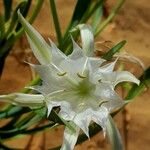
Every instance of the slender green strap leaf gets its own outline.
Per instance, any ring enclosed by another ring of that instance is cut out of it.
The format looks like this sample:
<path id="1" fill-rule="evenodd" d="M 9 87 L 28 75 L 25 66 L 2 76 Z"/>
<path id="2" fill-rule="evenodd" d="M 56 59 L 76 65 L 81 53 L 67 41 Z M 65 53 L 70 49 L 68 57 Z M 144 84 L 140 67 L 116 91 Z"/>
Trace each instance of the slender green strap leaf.
<path id="1" fill-rule="evenodd" d="M 112 119 L 110 115 L 109 117 L 106 124 L 106 133 L 111 145 L 112 149 L 113 150 L 123 150 L 123 144 L 121 138 L 121 137 L 117 128 L 114 123 L 113 119 Z"/>
<path id="2" fill-rule="evenodd" d="M 33 0 L 28 0 L 22 9 L 21 11 L 20 9 L 21 14 L 25 17 L 26 17 L 29 11 L 31 5 L 31 1 Z M 21 27 L 21 23 L 18 23 L 15 30 L 17 32 Z"/>
<path id="3" fill-rule="evenodd" d="M 93 15 L 92 20 L 92 28 L 94 34 L 97 30 L 101 22 L 103 14 L 103 2 L 102 5 L 97 9 Z"/>
<path id="4" fill-rule="evenodd" d="M 17 12 L 19 9 L 22 13 L 24 7 L 25 7 L 27 2 L 25 1 L 21 1 L 23 2 L 19 3 L 13 12 L 11 19 L 11 21 L 8 29 L 6 34 L 7 36 L 11 35 L 13 30 L 14 30 L 15 27 L 18 22 L 18 17 Z"/>
<path id="5" fill-rule="evenodd" d="M 102 6 L 104 0 L 99 0 L 95 1 L 89 1 L 89 4 L 86 0 L 85 5 L 83 2 L 81 6 L 83 7 L 87 6 L 86 10 L 84 10 L 84 14 L 79 17 L 79 19 L 77 16 L 78 19 L 74 21 L 71 21 L 71 22 L 67 29 L 63 38 L 62 49 L 62 51 L 66 53 L 67 54 L 69 54 L 71 50 L 72 46 L 71 48 L 71 39 L 68 33 L 68 32 L 76 26 L 78 26 L 78 25 L 86 23 L 95 12 L 98 8 Z M 79 35 L 79 33 L 75 33 L 75 35 L 73 36 L 75 40 L 76 40 Z M 78 11 L 79 12 L 81 12 L 82 9 Z M 80 8 L 79 6 L 78 10 Z"/>
<path id="6" fill-rule="evenodd" d="M 57 37 L 58 43 L 58 47 L 61 47 L 62 40 L 62 36 L 59 22 L 56 8 L 55 1 L 56 0 L 48 0 L 50 1 L 51 11 L 53 19 L 54 24 Z"/>
<path id="7" fill-rule="evenodd" d="M 85 13 L 89 7 L 91 3 L 91 0 L 78 0 L 76 4 L 75 8 L 71 21 L 71 26 L 75 26 L 74 25 L 76 26 L 80 21 Z"/>
<path id="8" fill-rule="evenodd" d="M 42 7 L 42 6 L 44 2 L 44 0 L 36 0 L 35 6 L 31 14 L 31 17 L 29 19 L 29 23 L 33 23 L 33 22 L 37 16 Z"/>
<path id="9" fill-rule="evenodd" d="M 120 51 L 120 50 L 126 43 L 126 41 L 124 40 L 120 42 L 112 48 L 106 53 L 101 57 L 107 60 L 111 60 L 114 54 Z"/>
<path id="10" fill-rule="evenodd" d="M 144 72 L 139 79 L 140 79 L 140 85 L 139 86 L 135 84 L 134 84 L 128 93 L 125 99 L 130 102 L 131 100 L 132 99 L 137 96 L 147 88 L 149 87 L 150 83 L 150 67 L 148 67 Z"/>
<path id="11" fill-rule="evenodd" d="M 111 11 L 109 15 L 106 20 L 105 20 L 101 23 L 99 27 L 95 33 L 95 36 L 97 36 L 108 24 L 109 23 L 111 22 L 118 12 L 125 1 L 126 0 L 117 0 L 117 3 Z"/>
<path id="12" fill-rule="evenodd" d="M 2 16 L 0 12 L 0 44 L 1 46 L 1 41 L 2 41 L 5 35 L 5 24 L 3 16 Z"/>
<path id="13" fill-rule="evenodd" d="M 12 4 L 12 0 L 3 0 L 4 7 L 5 13 L 4 12 L 5 22 L 7 22 L 8 21 L 11 15 Z"/>
<path id="14" fill-rule="evenodd" d="M 24 108 L 24 109 L 21 107 L 17 106 L 13 106 L 12 108 L 5 111 L 0 112 L 0 119 L 4 118 L 8 118 L 16 115 L 19 113 L 20 114 L 22 114 L 29 111 L 29 109 L 28 108 Z"/>

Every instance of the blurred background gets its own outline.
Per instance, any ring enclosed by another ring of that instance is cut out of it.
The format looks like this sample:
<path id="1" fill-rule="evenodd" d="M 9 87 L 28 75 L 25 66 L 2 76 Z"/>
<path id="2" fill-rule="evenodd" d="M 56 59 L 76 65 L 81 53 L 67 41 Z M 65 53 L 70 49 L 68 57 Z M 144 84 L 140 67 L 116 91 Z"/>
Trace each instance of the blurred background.
<path id="1" fill-rule="evenodd" d="M 123 6 L 115 18 L 96 39 L 97 42 L 102 41 L 110 41 L 112 45 L 117 43 L 122 40 L 127 40 L 127 43 L 125 47 L 125 51 L 137 57 L 144 63 L 145 67 L 148 67 L 150 64 L 150 9 L 149 0 L 138 0 L 134 1 L 126 0 Z M 124 124 L 122 124 L 122 115 L 120 112 L 115 118 L 122 135 L 126 142 L 127 150 L 150 150 L 150 90 L 146 89 L 141 95 L 136 98 L 132 103 L 127 106 L 125 110 L 127 114 L 126 119 L 126 130 L 127 134 L 124 136 Z M 15 45 L 12 52 L 7 57 L 3 73 L 1 78 L 0 85 L 0 94 L 8 93 L 18 91 L 28 83 L 35 75 L 28 65 L 23 62 L 26 61 L 35 61 L 29 48 L 25 36 L 23 36 Z M 13 146 L 25 149 L 38 150 L 43 150 L 48 148 L 46 147 L 53 147 L 61 144 L 62 140 L 63 132 L 63 127 L 48 131 L 50 130 L 45 131 L 32 136 L 27 136 L 10 140 L 6 144 Z M 54 32 L 54 28 L 53 24 L 48 0 L 45 0 L 44 4 L 39 14 L 34 23 L 34 27 L 43 35 L 46 40 L 49 36 L 54 42 L 56 40 L 56 36 Z M 66 0 L 56 0 L 57 7 L 62 30 L 64 31 L 69 21 L 76 1 Z M 101 132 L 96 135 L 89 141 L 87 141 L 82 144 L 77 146 L 74 150 L 99 150 L 110 149 Z M 115 1 L 111 0 L 107 0 L 106 5 L 106 16 Z M 139 76 L 140 74 L 136 67 L 134 68 L 130 68 L 130 70 Z M 0 9 L 2 10 L 1 6 L 2 2 L 0 0 Z"/>

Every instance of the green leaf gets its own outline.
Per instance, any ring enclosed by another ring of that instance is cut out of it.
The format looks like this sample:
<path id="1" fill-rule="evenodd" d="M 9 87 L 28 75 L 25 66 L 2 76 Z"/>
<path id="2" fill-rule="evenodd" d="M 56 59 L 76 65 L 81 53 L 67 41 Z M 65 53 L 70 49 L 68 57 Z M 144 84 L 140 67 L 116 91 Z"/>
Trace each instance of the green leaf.
<path id="1" fill-rule="evenodd" d="M 114 54 L 120 51 L 120 50 L 126 43 L 126 41 L 124 40 L 120 42 L 112 48 L 101 57 L 107 60 L 111 60 Z"/>
<path id="2" fill-rule="evenodd" d="M 17 115 L 18 113 L 21 114 L 25 113 L 26 112 L 30 110 L 28 108 L 24 108 L 24 110 L 22 107 L 18 106 L 12 106 L 12 108 L 7 110 L 3 111 L 0 112 L 0 119 L 7 118 Z"/>
<path id="3" fill-rule="evenodd" d="M 39 33 L 26 21 L 19 11 L 18 12 L 18 17 L 21 23 L 24 28 L 24 29 L 27 34 L 28 40 L 30 44 L 32 50 L 34 54 L 41 64 L 47 65 L 48 64 L 51 62 L 51 50 L 50 50 L 51 48 L 50 47 Z"/>
<path id="4" fill-rule="evenodd" d="M 0 12 L 0 46 L 5 35 L 5 24 L 3 16 L 1 14 Z"/>
<path id="5" fill-rule="evenodd" d="M 12 31 L 14 31 L 14 27 L 15 29 L 17 22 L 18 24 L 18 17 L 17 12 L 18 10 L 23 11 L 23 9 L 26 5 L 27 1 L 25 0 L 21 2 L 17 5 L 17 6 L 13 12 L 11 19 L 11 21 L 8 29 L 6 35 L 8 36 L 12 34 Z"/>
<path id="6" fill-rule="evenodd" d="M 49 0 L 51 8 L 51 12 L 53 19 L 54 24 L 57 37 L 57 40 L 60 47 L 61 47 L 62 37 L 60 26 L 60 25 L 57 12 L 55 2 L 55 0 Z"/>
<path id="7" fill-rule="evenodd" d="M 89 7 L 91 3 L 91 0 L 78 0 L 76 4 L 75 8 L 71 21 L 71 25 L 72 27 L 77 25 L 80 21 Z"/>
<path id="8" fill-rule="evenodd" d="M 27 0 L 27 1 L 23 8 L 21 9 L 20 10 L 21 14 L 25 17 L 26 17 L 29 11 L 31 5 L 31 1 L 33 0 Z M 16 30 L 16 32 L 21 28 L 21 24 L 19 23 L 18 23 L 15 30 Z"/>
<path id="9" fill-rule="evenodd" d="M 5 17 L 5 21 L 6 23 L 9 19 L 11 15 L 12 4 L 12 0 L 3 0 L 4 8 L 5 12 L 4 17 Z"/>
<path id="10" fill-rule="evenodd" d="M 97 9 L 93 15 L 92 20 L 92 26 L 93 32 L 94 34 L 97 30 L 101 22 L 101 21 L 103 14 L 103 2 L 102 5 Z"/>
<path id="11" fill-rule="evenodd" d="M 112 120 L 111 116 L 109 116 L 106 124 L 106 134 L 110 142 L 112 149 L 113 150 L 123 150 L 123 144 L 121 138 L 121 137 L 117 128 L 114 123 L 113 118 Z"/>
<path id="12" fill-rule="evenodd" d="M 137 96 L 147 88 L 149 87 L 150 83 L 150 67 L 148 67 L 144 72 L 139 79 L 140 81 L 140 85 L 139 86 L 135 84 L 134 84 L 128 93 L 125 99 L 127 100 L 125 101 L 130 101 L 130 99 L 132 99 Z"/>
<path id="13" fill-rule="evenodd" d="M 112 9 L 108 17 L 102 22 L 97 30 L 96 29 L 95 36 L 97 36 L 108 24 L 109 23 L 110 23 L 116 15 L 125 1 L 126 0 L 117 0 L 117 3 L 116 4 Z"/>

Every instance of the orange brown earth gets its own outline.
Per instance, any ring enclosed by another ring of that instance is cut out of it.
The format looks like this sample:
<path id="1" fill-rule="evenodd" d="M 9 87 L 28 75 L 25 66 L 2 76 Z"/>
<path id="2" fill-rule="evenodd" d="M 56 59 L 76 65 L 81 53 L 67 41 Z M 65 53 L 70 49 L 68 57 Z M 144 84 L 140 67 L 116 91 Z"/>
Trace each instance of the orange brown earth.
<path id="1" fill-rule="evenodd" d="M 96 40 L 108 40 L 116 43 L 122 40 L 127 40 L 127 43 L 124 49 L 128 52 L 132 54 L 142 60 L 146 67 L 150 65 L 150 9 L 149 0 L 138 0 L 134 1 L 126 0 L 125 4 L 115 19 L 101 34 Z M 148 89 L 135 99 L 132 103 L 127 106 L 128 120 L 129 120 L 128 127 L 127 150 L 150 150 L 150 90 Z M 14 49 L 14 52 L 10 54 L 6 61 L 5 67 L 0 83 L 0 94 L 8 93 L 20 90 L 23 87 L 31 80 L 33 74 L 28 65 L 24 64 L 23 61 L 27 59 L 27 56 L 31 56 L 30 52 L 25 48 L 28 46 L 22 46 L 22 43 L 24 43 L 24 38 L 18 42 Z M 57 128 L 50 131 L 48 130 L 37 134 L 33 136 L 20 137 L 10 141 L 6 142 L 9 146 L 15 147 L 32 150 L 43 150 L 52 147 L 60 145 L 62 141 L 63 131 L 63 127 Z M 49 5 L 48 1 L 46 1 L 34 25 L 38 30 L 41 33 L 46 37 L 50 37 L 55 40 L 54 28 L 51 19 L 50 14 Z M 80 145 L 76 146 L 75 150 L 99 150 L 110 149 L 110 148 L 104 139 L 101 132 L 89 140 Z M 60 0 L 56 2 L 58 3 L 58 10 L 63 31 L 65 28 L 71 14 L 73 8 L 74 2 L 67 0 Z M 122 133 L 122 128 L 123 126 L 121 122 L 122 118 L 121 112 L 116 118 L 119 127 Z M 135 72 L 135 68 L 131 68 L 131 71 Z"/>

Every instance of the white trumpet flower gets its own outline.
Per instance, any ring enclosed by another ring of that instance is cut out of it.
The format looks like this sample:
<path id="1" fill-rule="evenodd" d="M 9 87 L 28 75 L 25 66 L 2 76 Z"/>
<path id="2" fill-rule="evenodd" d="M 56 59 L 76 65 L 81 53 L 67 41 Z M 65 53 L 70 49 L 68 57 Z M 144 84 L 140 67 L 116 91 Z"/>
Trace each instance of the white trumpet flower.
<path id="1" fill-rule="evenodd" d="M 37 40 L 41 41 L 41 37 L 23 18 L 19 13 L 19 18 L 23 26 L 29 30 L 26 30 L 27 34 L 36 57 L 40 61 L 41 65 L 30 65 L 37 71 L 40 76 L 42 80 L 42 85 L 38 86 L 30 87 L 42 94 L 37 97 L 38 106 L 40 103 L 41 105 L 46 104 L 48 111 L 48 117 L 53 107 L 59 106 L 60 108 L 59 116 L 68 121 L 75 127 L 75 131 L 72 131 L 66 127 L 64 134 L 64 142 L 62 146 L 61 150 L 72 150 L 76 143 L 79 134 L 80 128 L 89 138 L 89 123 L 94 122 L 101 126 L 104 132 L 107 130 L 107 126 L 109 115 L 111 112 L 119 108 L 125 103 L 117 94 L 114 89 L 117 84 L 124 81 L 133 82 L 139 85 L 139 80 L 135 78 L 132 74 L 126 71 L 114 71 L 116 61 L 105 65 L 103 65 L 104 59 L 93 57 L 86 53 L 86 49 L 93 51 L 93 35 L 89 27 L 85 25 L 84 28 L 79 28 L 81 29 L 83 46 L 84 51 L 79 47 L 77 43 L 73 40 L 73 50 L 71 54 L 67 56 L 58 49 L 54 43 L 50 40 L 51 46 L 49 50 L 45 49 L 45 54 L 47 53 L 49 55 L 42 55 L 42 51 L 37 48 L 34 41 L 30 35 L 31 34 L 37 35 Z M 36 99 L 35 95 L 26 95 L 23 102 L 30 107 L 30 103 L 35 105 Z M 15 103 L 21 101 L 21 96 L 20 99 L 15 99 Z M 85 36 L 87 30 L 90 37 Z M 45 61 L 44 58 L 45 57 L 52 61 Z M 89 43 L 85 42 L 86 38 L 88 38 Z M 50 55 L 50 59 L 46 57 Z M 49 46 L 45 46 L 46 48 Z"/>

